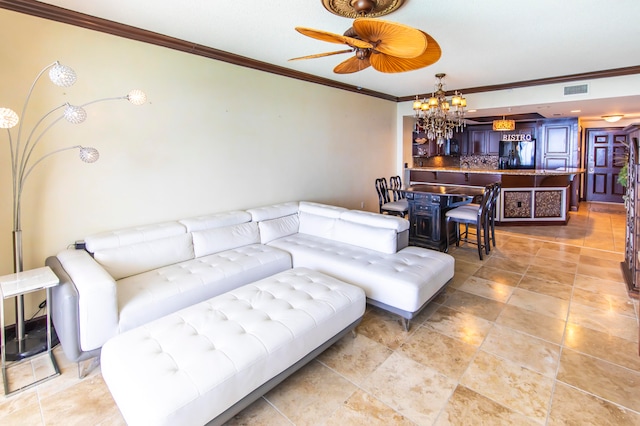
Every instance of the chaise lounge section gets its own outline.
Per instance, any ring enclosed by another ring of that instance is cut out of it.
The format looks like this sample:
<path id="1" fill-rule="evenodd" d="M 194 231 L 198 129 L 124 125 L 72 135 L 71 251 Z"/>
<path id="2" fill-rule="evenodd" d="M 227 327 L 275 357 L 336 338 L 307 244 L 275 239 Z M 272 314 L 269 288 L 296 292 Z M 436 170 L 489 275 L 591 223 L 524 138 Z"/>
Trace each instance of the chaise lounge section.
<path id="1" fill-rule="evenodd" d="M 105 344 L 101 352 L 102 375 L 128 425 L 221 425 L 356 327 L 365 311 L 365 298 L 363 290 L 316 271 L 303 268 L 294 268 L 230 291 L 114 337 Z"/>
<path id="2" fill-rule="evenodd" d="M 344 281 L 358 286 L 365 290 L 368 303 L 399 315 L 408 329 L 410 320 L 435 298 L 454 274 L 454 259 L 449 255 L 435 251 L 411 246 L 407 247 L 408 221 L 402 218 L 301 201 L 295 209 L 287 204 L 247 210 L 259 225 L 262 243 L 290 253 L 294 267 L 305 267 L 320 271 Z"/>

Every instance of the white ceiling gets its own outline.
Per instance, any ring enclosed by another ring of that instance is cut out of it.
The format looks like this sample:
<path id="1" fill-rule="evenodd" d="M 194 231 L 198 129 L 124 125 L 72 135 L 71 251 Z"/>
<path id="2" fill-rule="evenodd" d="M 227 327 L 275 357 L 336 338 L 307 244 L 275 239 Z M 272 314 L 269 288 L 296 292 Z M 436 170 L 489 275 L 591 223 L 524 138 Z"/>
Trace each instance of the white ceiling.
<path id="1" fill-rule="evenodd" d="M 273 1 L 241 0 L 49 0 L 43 2 L 188 41 L 279 66 L 398 97 L 427 93 L 432 90 L 436 73 L 445 72 L 447 90 L 481 87 L 600 71 L 640 65 L 640 0 L 437 0 L 407 0 L 399 10 L 380 19 L 402 23 L 426 31 L 440 44 L 443 53 L 439 61 L 424 69 L 398 74 L 383 74 L 370 68 L 353 74 L 341 75 L 332 73 L 333 68 L 350 54 L 300 61 L 288 62 L 289 58 L 343 49 L 341 46 L 306 37 L 295 31 L 294 27 L 303 26 L 342 34 L 353 21 L 327 12 L 320 0 L 277 0 Z M 532 107 L 545 116 L 553 116 L 560 107 L 564 116 L 570 109 L 582 109 L 581 117 L 597 117 L 615 112 L 640 118 L 640 95 L 567 105 L 539 105 Z M 478 112 L 482 115 L 509 113 L 504 109 Z"/>

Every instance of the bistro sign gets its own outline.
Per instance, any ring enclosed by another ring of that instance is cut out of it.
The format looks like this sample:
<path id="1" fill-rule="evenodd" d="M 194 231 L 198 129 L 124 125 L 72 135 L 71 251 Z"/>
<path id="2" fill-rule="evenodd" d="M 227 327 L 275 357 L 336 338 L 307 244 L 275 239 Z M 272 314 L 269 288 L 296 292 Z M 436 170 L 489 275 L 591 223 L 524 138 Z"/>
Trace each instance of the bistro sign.
<path id="1" fill-rule="evenodd" d="M 502 141 L 531 141 L 532 139 L 532 135 L 530 134 L 519 134 L 513 133 L 511 134 L 504 134 L 502 138 Z"/>

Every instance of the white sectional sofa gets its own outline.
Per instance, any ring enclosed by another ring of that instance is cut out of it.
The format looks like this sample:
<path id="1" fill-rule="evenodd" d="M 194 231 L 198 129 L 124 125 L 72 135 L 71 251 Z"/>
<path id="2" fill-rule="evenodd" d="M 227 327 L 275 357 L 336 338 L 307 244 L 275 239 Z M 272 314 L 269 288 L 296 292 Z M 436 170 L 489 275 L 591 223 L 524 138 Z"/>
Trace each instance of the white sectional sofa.
<path id="1" fill-rule="evenodd" d="M 61 283 L 52 290 L 51 316 L 65 354 L 70 360 L 81 361 L 99 355 L 102 345 L 118 334 L 241 286 L 295 267 L 308 267 L 362 288 L 369 303 L 399 314 L 408 328 L 408 321 L 439 293 L 454 274 L 454 260 L 450 255 L 416 247 L 407 247 L 409 222 L 405 219 L 308 202 L 292 202 L 242 211 L 235 211 L 102 233 L 85 238 L 86 250 L 65 250 L 47 259 L 47 263 L 59 277 Z"/>

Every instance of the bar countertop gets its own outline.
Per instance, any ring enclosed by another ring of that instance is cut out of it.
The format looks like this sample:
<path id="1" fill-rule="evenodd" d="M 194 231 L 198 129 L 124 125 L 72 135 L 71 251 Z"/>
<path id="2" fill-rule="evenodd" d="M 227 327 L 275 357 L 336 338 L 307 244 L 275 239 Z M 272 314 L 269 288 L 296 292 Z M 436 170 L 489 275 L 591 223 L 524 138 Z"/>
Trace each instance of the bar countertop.
<path id="1" fill-rule="evenodd" d="M 474 168 L 452 167 L 415 167 L 408 170 L 413 171 L 422 171 L 433 172 L 456 173 L 483 174 L 521 175 L 524 176 L 560 175 L 571 175 L 585 173 L 585 168 L 572 168 L 550 169 L 484 169 Z"/>
<path id="2" fill-rule="evenodd" d="M 483 194 L 483 189 L 464 185 L 449 185 L 427 184 L 414 184 L 402 190 L 404 193 L 414 192 L 434 194 L 449 196 L 455 196 L 470 197 Z"/>

